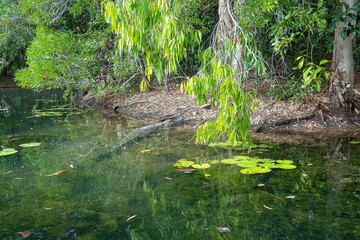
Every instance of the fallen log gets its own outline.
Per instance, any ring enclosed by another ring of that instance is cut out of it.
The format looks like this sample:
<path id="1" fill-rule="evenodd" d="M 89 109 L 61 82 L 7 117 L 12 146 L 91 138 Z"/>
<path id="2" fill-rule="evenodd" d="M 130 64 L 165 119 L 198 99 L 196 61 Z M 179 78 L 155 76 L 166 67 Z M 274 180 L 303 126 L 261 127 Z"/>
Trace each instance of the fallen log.
<path id="1" fill-rule="evenodd" d="M 148 125 L 140 128 L 135 129 L 135 130 L 130 133 L 124 138 L 120 140 L 117 144 L 111 147 L 110 148 L 106 153 L 103 153 L 95 157 L 93 160 L 97 162 L 110 158 L 115 154 L 121 151 L 124 147 L 126 145 L 134 143 L 140 139 L 144 138 L 155 132 L 163 129 L 167 129 L 171 127 L 177 126 L 184 122 L 182 117 L 173 117 L 175 118 L 170 118 L 163 121 L 157 124 Z"/>

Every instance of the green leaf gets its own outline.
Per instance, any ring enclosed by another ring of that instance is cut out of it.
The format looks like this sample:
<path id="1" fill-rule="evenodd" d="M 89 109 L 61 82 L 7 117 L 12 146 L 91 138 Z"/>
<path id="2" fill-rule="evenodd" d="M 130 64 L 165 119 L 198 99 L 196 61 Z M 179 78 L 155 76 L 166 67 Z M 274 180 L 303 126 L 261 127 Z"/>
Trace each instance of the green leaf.
<path id="1" fill-rule="evenodd" d="M 33 142 L 32 143 L 28 143 L 20 144 L 19 146 L 24 148 L 33 147 L 37 147 L 41 145 L 41 143 Z"/>
<path id="2" fill-rule="evenodd" d="M 258 174 L 271 172 L 271 169 L 269 168 L 257 167 L 253 167 L 255 168 L 246 168 L 241 170 L 240 172 L 243 174 Z"/>
<path id="3" fill-rule="evenodd" d="M 322 60 L 321 60 L 319 65 L 322 65 L 331 61 L 324 59 Z"/>
<path id="4" fill-rule="evenodd" d="M 18 151 L 13 148 L 6 148 L 1 151 L 0 152 L 0 156 L 5 156 L 14 154 L 18 152 Z"/>

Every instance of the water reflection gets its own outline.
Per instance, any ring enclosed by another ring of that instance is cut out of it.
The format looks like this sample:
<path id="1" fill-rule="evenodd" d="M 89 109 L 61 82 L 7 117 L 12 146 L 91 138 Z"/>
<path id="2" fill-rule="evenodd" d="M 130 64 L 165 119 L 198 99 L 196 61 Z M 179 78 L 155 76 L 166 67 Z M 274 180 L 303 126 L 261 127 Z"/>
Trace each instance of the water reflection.
<path id="1" fill-rule="evenodd" d="M 177 171 L 171 166 L 179 159 L 185 158 L 194 161 L 229 158 L 239 152 L 204 147 L 193 144 L 193 132 L 179 129 L 157 133 L 127 145 L 109 156 L 104 157 L 109 150 L 116 149 L 119 142 L 139 124 L 122 119 L 106 117 L 97 112 L 63 102 L 60 95 L 27 95 L 19 99 L 7 97 L 6 102 L 11 102 L 16 107 L 1 119 L 2 129 L 0 137 L 2 146 L 19 148 L 19 144 L 37 140 L 43 144 L 37 148 L 20 149 L 17 154 L 0 158 L 0 238 L 5 239 L 22 239 L 18 232 L 30 231 L 30 239 L 220 239 L 359 239 L 360 223 L 359 194 L 360 170 L 358 145 L 348 144 L 348 139 L 328 141 L 327 148 L 280 146 L 263 153 L 256 153 L 260 157 L 293 160 L 298 167 L 293 170 L 278 170 L 262 175 L 241 175 L 239 167 L 230 165 L 218 165 L 188 174 Z M 34 109 L 45 112 L 66 106 L 65 110 L 58 109 L 63 115 L 34 117 Z M 68 171 L 60 175 L 46 176 L 60 170 Z M 231 232 L 218 232 L 219 227 L 228 228 Z"/>

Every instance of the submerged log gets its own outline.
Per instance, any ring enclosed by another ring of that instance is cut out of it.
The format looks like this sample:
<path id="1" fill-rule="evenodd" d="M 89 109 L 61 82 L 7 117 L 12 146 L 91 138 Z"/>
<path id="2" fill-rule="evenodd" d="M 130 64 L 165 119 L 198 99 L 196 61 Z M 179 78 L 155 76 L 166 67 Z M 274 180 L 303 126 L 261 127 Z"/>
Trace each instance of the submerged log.
<path id="1" fill-rule="evenodd" d="M 110 148 L 106 153 L 103 153 L 95 157 L 94 161 L 98 162 L 110 158 L 116 153 L 120 152 L 124 147 L 126 145 L 134 143 L 140 139 L 144 138 L 155 132 L 163 129 L 167 129 L 171 127 L 177 126 L 184 122 L 182 117 L 176 117 L 174 118 L 170 118 L 163 121 L 157 124 L 149 125 L 139 128 L 136 129 L 129 134 L 118 143 Z"/>

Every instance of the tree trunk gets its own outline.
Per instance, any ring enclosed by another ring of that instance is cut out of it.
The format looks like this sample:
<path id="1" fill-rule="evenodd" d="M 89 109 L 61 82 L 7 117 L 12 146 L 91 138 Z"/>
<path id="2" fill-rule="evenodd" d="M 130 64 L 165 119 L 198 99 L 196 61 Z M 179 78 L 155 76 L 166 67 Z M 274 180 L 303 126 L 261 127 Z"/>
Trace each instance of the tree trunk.
<path id="1" fill-rule="evenodd" d="M 353 53 L 354 35 L 350 34 L 345 40 L 342 39 L 341 34 L 342 30 L 346 27 L 344 23 L 340 21 L 337 25 L 335 30 L 332 69 L 335 75 L 330 78 L 330 93 L 331 101 L 335 104 L 337 109 L 343 108 L 353 110 L 354 106 L 354 64 Z M 357 0 L 342 0 L 339 2 L 346 2 L 351 8 Z M 349 22 L 355 27 L 356 22 L 349 18 Z M 346 11 L 344 7 L 342 7 L 342 11 Z M 356 14 L 355 12 L 352 13 Z"/>
<path id="2" fill-rule="evenodd" d="M 143 87 L 141 87 L 141 91 L 145 92 L 149 92 L 150 90 L 150 86 L 149 86 L 146 74 L 145 67 L 143 60 L 140 56 L 138 57 L 136 58 L 138 59 L 136 59 L 140 67 L 142 79 L 143 81 L 142 80 Z"/>
<path id="3" fill-rule="evenodd" d="M 238 72 L 242 72 L 242 59 L 243 61 L 242 53 L 243 53 L 242 49 L 241 38 L 238 36 L 236 20 L 232 12 L 232 0 L 219 0 L 219 9 L 218 11 L 219 15 L 219 19 L 216 31 L 217 37 L 217 48 L 220 49 L 225 45 L 226 40 L 231 40 L 235 44 L 235 48 L 231 50 L 235 51 L 235 53 L 233 56 L 226 56 L 225 61 L 230 63 L 231 66 Z"/>

